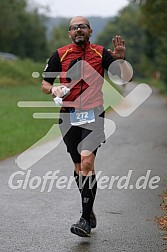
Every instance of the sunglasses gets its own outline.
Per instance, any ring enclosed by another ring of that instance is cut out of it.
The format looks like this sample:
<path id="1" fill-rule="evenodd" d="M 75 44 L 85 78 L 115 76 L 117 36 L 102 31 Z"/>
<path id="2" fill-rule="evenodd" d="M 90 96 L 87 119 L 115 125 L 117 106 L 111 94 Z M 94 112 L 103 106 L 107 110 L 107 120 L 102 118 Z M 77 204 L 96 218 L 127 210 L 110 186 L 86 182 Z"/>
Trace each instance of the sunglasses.
<path id="1" fill-rule="evenodd" d="M 69 31 L 73 30 L 72 31 L 78 30 L 78 28 L 82 29 L 83 30 L 89 28 L 90 30 L 90 25 L 86 24 L 74 24 L 76 25 L 72 25 L 69 27 Z"/>

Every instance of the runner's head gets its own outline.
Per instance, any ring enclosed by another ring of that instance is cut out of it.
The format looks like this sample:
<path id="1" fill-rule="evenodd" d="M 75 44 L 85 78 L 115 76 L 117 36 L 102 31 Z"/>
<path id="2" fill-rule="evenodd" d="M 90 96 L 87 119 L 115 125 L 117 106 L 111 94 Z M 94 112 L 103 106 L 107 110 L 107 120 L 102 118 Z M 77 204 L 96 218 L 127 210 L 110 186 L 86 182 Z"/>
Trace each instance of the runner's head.
<path id="1" fill-rule="evenodd" d="M 77 16 L 71 19 L 68 34 L 69 36 L 75 44 L 80 45 L 82 45 L 88 42 L 90 37 L 92 33 L 92 29 L 91 29 L 89 21 L 85 18 L 81 16 Z"/>

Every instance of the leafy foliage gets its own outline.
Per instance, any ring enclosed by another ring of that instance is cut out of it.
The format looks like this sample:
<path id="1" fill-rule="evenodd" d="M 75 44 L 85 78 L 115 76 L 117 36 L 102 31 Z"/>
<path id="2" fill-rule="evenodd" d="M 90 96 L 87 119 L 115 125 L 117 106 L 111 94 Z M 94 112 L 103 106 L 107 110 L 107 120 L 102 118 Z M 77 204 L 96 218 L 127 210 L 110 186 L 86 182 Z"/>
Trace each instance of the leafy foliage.
<path id="1" fill-rule="evenodd" d="M 53 52 L 58 48 L 64 46 L 71 43 L 71 39 L 69 38 L 67 32 L 68 34 L 69 21 L 67 20 L 63 21 L 59 24 L 60 25 L 56 27 L 52 30 L 51 39 L 49 43 L 50 44 L 49 49 L 51 54 Z"/>
<path id="2" fill-rule="evenodd" d="M 126 7 L 121 11 L 120 12 L 118 16 L 116 16 L 114 20 L 111 20 L 106 27 L 103 33 L 101 33 L 98 37 L 96 42 L 101 44 L 105 46 L 106 48 L 110 48 L 113 49 L 112 41 L 112 37 L 115 37 L 117 34 L 122 36 L 122 37 L 125 41 L 127 50 L 126 51 L 126 56 L 127 60 L 131 63 L 137 75 L 143 75 L 143 69 L 141 70 L 143 62 L 143 57 L 140 56 L 143 55 L 143 51 L 145 40 L 145 32 L 143 27 L 139 26 L 140 18 L 141 14 L 139 8 L 138 8 L 134 5 L 128 5 L 130 6 Z"/>
<path id="3" fill-rule="evenodd" d="M 147 28 L 148 33 L 151 38 L 151 44 L 153 48 L 152 49 L 154 52 L 154 57 L 153 61 L 155 65 L 155 71 L 159 71 L 161 74 L 162 79 L 167 83 L 167 75 L 166 71 L 167 67 L 167 60 L 166 62 L 167 56 L 167 49 L 166 45 L 167 37 L 167 32 L 166 28 L 167 20 L 167 1 L 165 0 L 145 0 L 145 4 L 141 5 L 142 17 L 143 25 L 144 23 Z"/>
<path id="4" fill-rule="evenodd" d="M 32 58 L 38 61 L 46 57 L 47 44 L 45 36 L 45 29 L 42 25 L 39 17 L 36 11 L 30 12 L 27 11 L 27 5 L 26 0 L 0 0 L 0 11 L 1 9 L 0 18 L 0 24 L 1 22 L 0 31 L 0 51 L 4 51 L 9 52 L 21 57 L 27 57 Z"/>
<path id="5" fill-rule="evenodd" d="M 167 56 L 167 49 L 166 45 L 167 37 L 166 25 L 167 21 L 167 0 L 131 0 L 129 5 L 120 11 L 118 16 L 109 22 L 102 33 L 98 37 L 96 42 L 101 44 L 108 48 L 113 48 L 111 40 L 114 35 L 119 34 L 125 39 L 127 50 L 126 59 L 132 64 L 135 74 L 139 77 L 149 77 L 156 76 L 157 73 L 160 73 L 161 79 L 167 83 L 167 72 L 166 74 L 167 62 L 166 60 Z"/>

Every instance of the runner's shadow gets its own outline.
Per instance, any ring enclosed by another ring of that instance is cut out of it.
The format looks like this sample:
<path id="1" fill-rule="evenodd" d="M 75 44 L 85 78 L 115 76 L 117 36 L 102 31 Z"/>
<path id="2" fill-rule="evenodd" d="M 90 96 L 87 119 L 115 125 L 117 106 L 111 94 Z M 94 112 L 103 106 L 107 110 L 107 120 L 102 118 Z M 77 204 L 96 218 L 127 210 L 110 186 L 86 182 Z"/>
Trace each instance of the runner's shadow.
<path id="1" fill-rule="evenodd" d="M 96 232 L 92 232 L 94 233 L 91 233 L 91 237 L 89 238 L 82 238 L 82 240 L 72 246 L 70 251 L 75 252 L 90 252 L 94 251 L 94 243 L 96 243 Z M 91 239 L 92 238 L 94 239 Z"/>
<path id="2" fill-rule="evenodd" d="M 76 244 L 73 246 L 71 248 L 73 252 L 79 252 L 77 251 L 82 252 L 88 251 L 86 252 L 91 252 L 90 248 L 91 244 L 91 241 L 85 241 L 87 240 L 83 241 L 84 240 L 80 241 L 78 244 Z"/>

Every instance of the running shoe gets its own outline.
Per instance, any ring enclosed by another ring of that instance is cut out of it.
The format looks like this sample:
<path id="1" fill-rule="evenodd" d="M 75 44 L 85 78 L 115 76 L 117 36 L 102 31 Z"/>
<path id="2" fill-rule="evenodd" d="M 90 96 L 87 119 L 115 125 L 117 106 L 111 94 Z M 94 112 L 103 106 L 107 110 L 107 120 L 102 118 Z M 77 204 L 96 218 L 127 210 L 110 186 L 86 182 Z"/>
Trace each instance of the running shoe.
<path id="1" fill-rule="evenodd" d="M 90 237 L 91 227 L 92 226 L 90 226 L 88 221 L 82 217 L 81 217 L 79 221 L 75 224 L 72 225 L 70 230 L 72 233 L 81 237 Z"/>

